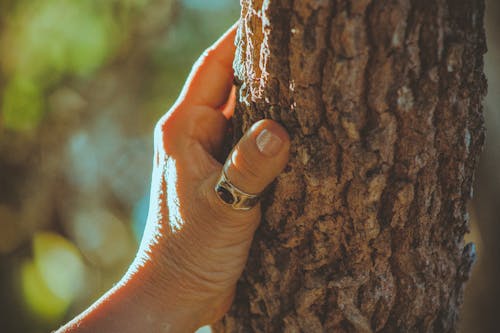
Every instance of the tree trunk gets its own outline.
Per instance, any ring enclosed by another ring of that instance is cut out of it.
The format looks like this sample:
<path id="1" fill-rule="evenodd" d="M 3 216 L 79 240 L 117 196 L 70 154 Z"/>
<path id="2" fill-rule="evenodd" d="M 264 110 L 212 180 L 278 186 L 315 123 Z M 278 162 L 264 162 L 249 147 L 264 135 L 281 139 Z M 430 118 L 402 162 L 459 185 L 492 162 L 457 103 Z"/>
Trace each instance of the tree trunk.
<path id="1" fill-rule="evenodd" d="M 482 68 L 485 45 L 482 0 L 242 0 L 242 11 L 235 64 L 239 98 L 234 124 L 235 140 L 259 118 L 272 118 L 284 124 L 292 138 L 291 161 L 263 200 L 263 220 L 255 238 L 246 269 L 240 281 L 236 298 L 231 310 L 214 328 L 217 332 L 445 332 L 456 330 L 464 286 L 475 258 L 474 244 L 463 244 L 463 236 L 468 230 L 467 202 L 470 198 L 474 171 L 484 138 L 481 100 L 487 88 Z"/>

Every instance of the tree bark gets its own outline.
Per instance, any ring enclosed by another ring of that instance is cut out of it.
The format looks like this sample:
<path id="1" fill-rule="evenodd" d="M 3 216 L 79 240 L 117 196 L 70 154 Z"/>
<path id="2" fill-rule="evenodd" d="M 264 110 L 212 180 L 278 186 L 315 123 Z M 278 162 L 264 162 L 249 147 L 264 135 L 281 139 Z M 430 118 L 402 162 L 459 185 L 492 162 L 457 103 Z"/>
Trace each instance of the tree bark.
<path id="1" fill-rule="evenodd" d="M 272 118 L 282 123 L 290 133 L 292 142 L 290 163 L 263 199 L 263 221 L 256 234 L 246 269 L 240 281 L 235 301 L 229 313 L 213 328 L 219 332 L 448 332 L 456 330 L 464 286 L 475 258 L 474 244 L 464 245 L 463 236 L 468 230 L 467 202 L 470 198 L 474 172 L 484 139 L 481 101 L 486 89 L 483 67 L 483 55 L 486 49 L 483 27 L 483 0 L 242 0 L 242 17 L 238 36 L 235 68 L 239 97 L 234 123 L 234 140 L 260 118 Z"/>

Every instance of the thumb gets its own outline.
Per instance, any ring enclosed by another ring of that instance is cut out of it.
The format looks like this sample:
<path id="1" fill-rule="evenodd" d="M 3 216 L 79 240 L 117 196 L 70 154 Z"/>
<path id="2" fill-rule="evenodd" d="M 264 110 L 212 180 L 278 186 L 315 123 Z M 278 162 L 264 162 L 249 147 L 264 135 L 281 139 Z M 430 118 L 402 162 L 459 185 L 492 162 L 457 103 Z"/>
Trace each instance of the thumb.
<path id="1" fill-rule="evenodd" d="M 227 177 L 233 185 L 247 193 L 254 194 L 258 194 L 264 190 L 284 168 L 288 160 L 289 143 L 290 141 L 287 133 L 283 127 L 276 122 L 271 120 L 261 120 L 253 125 L 250 129 L 240 140 L 228 157 L 224 165 L 224 170 Z"/>
<path id="2" fill-rule="evenodd" d="M 289 136 L 284 128 L 276 122 L 272 120 L 265 119 L 254 124 L 240 140 L 229 155 L 223 167 L 226 176 L 230 183 L 239 189 L 250 194 L 260 194 L 275 178 L 283 169 L 288 161 L 290 142 Z M 234 217 L 236 212 L 241 214 L 241 211 L 235 211 L 231 206 L 224 203 L 218 196 L 214 189 L 222 170 L 219 170 L 211 176 L 209 181 L 211 189 L 208 194 L 209 198 L 212 203 L 216 203 L 215 209 L 219 210 L 219 214 L 229 217 Z M 250 210 L 254 212 L 255 208 Z"/>

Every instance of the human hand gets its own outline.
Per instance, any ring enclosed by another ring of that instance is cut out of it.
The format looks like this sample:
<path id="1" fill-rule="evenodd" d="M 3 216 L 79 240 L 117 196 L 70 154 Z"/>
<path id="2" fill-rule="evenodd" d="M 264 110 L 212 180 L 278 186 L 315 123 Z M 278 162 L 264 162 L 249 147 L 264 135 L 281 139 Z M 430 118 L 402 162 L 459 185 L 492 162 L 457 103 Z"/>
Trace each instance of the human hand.
<path id="1" fill-rule="evenodd" d="M 214 189 L 223 169 L 232 185 L 247 193 L 260 193 L 281 171 L 287 162 L 290 142 L 286 131 L 274 121 L 262 120 L 253 125 L 232 151 L 223 166 L 214 158 L 220 154 L 228 124 L 235 105 L 235 96 L 232 90 L 235 25 L 200 58 L 194 67 L 177 102 L 159 121 L 155 130 L 155 145 L 149 215 L 142 242 L 135 260 L 122 280 L 88 309 L 58 330 L 59 333 L 76 332 L 192 332 L 201 326 L 215 322 L 230 308 L 235 291 L 236 283 L 244 268 L 254 233 L 260 220 L 260 204 L 246 211 L 234 209 L 219 198 Z"/>
<path id="2" fill-rule="evenodd" d="M 234 108 L 235 98 L 232 88 L 233 73 L 232 64 L 235 51 L 234 40 L 236 29 L 235 25 L 215 44 L 205 52 L 195 65 L 178 100 L 169 112 L 159 121 L 155 130 L 155 148 L 150 210 L 146 229 L 133 270 L 138 270 L 132 275 L 140 275 L 148 294 L 154 295 L 155 301 L 180 324 L 187 317 L 189 322 L 197 327 L 211 323 L 222 317 L 232 303 L 236 283 L 244 268 L 253 236 L 261 217 L 259 204 L 247 211 L 236 210 L 219 199 L 214 189 L 223 167 L 215 158 L 221 151 L 230 116 Z M 225 162 L 224 167 L 227 177 L 236 187 L 248 193 L 260 193 L 282 170 L 288 161 L 289 139 L 285 130 L 276 121 L 264 120 L 254 124 L 239 142 Z"/>

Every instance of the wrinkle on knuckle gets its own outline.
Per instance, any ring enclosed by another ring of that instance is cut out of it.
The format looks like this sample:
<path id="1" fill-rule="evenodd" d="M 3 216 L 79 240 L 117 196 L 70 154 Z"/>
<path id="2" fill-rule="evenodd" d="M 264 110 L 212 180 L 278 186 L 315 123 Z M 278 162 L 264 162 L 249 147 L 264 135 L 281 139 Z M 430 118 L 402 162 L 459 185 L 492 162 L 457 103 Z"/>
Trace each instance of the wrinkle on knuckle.
<path id="1" fill-rule="evenodd" d="M 260 178 L 260 174 L 259 170 L 258 163 L 251 162 L 248 158 L 246 154 L 240 153 L 235 161 L 233 161 L 233 165 L 238 171 L 245 181 L 252 181 L 256 179 Z"/>

